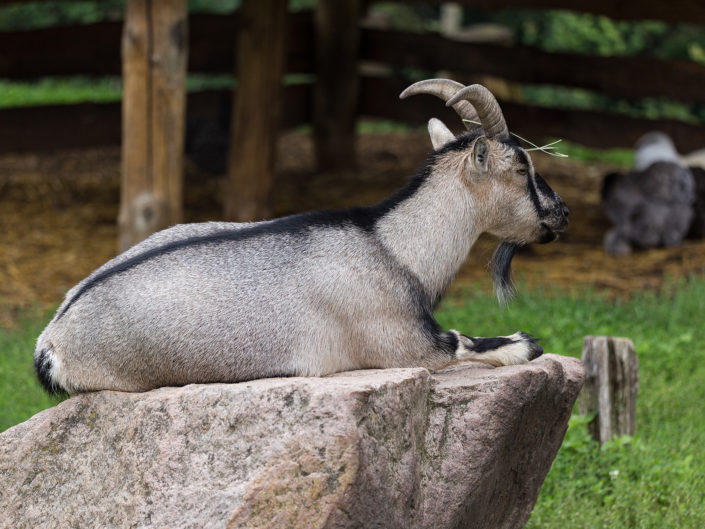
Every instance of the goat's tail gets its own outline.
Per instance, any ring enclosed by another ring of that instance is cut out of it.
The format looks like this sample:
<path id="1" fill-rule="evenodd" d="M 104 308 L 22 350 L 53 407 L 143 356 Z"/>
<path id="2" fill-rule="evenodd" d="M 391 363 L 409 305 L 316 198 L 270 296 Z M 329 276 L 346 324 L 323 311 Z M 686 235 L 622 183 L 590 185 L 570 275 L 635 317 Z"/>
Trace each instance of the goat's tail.
<path id="1" fill-rule="evenodd" d="M 45 390 L 51 395 L 65 395 L 69 393 L 57 380 L 56 376 L 59 370 L 60 364 L 52 345 L 42 334 L 38 340 L 34 355 L 34 368 L 39 381 Z"/>

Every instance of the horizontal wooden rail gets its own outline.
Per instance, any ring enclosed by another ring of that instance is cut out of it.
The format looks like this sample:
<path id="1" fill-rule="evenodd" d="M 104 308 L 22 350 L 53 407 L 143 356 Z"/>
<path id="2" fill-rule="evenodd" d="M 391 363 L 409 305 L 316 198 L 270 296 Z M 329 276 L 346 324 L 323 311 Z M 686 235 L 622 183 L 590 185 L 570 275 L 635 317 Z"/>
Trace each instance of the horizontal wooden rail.
<path id="1" fill-rule="evenodd" d="M 0 78 L 27 79 L 50 76 L 85 75 L 97 76 L 106 75 L 121 75 L 121 44 L 122 22 L 104 22 L 88 25 L 59 27 L 0 33 L 0 49 L 12 52 L 0 54 Z M 189 71 L 201 73 L 233 73 L 235 69 L 235 52 L 238 23 L 238 15 L 220 15 L 196 14 L 189 17 Z M 292 73 L 314 71 L 313 19 L 311 13 L 300 12 L 289 14 L 289 38 L 287 44 L 287 56 L 286 71 Z"/>
<path id="2" fill-rule="evenodd" d="M 361 57 L 366 60 L 402 67 L 409 67 L 434 71 L 444 70 L 463 73 L 493 75 L 508 80 L 522 83 L 551 84 L 585 88 L 618 98 L 668 97 L 679 100 L 705 102 L 705 66 L 683 61 L 669 61 L 653 58 L 621 56 L 605 57 L 564 53 L 548 53 L 532 47 L 466 43 L 452 40 L 436 34 L 424 34 L 372 29 L 364 29 L 361 40 Z"/>
<path id="3" fill-rule="evenodd" d="M 499 101 L 511 130 L 535 141 L 548 137 L 560 138 L 599 148 L 631 147 L 642 134 L 652 130 L 660 130 L 671 136 L 678 148 L 685 152 L 701 148 L 705 143 L 705 128 L 673 120 L 662 119 L 656 120 L 630 117 L 606 112 L 554 109 Z M 445 108 L 439 100 L 431 96 L 417 96 L 412 99 L 400 101 L 397 95 L 408 85 L 403 80 L 389 78 L 362 78 L 359 115 L 419 124 L 425 123 L 431 116 L 446 120 L 449 126 L 460 123 L 457 115 Z"/>
<path id="4" fill-rule="evenodd" d="M 570 10 L 601 15 L 620 20 L 659 20 L 674 23 L 705 24 L 705 4 L 700 0 L 675 0 L 651 2 L 640 0 L 492 0 L 453 0 L 456 3 L 489 11 L 501 10 L 510 8 L 519 9 L 557 9 Z M 447 0 L 422 0 L 429 4 L 442 4 Z M 418 0 L 396 0 L 399 2 L 418 3 Z"/>
<path id="5" fill-rule="evenodd" d="M 507 46 L 459 42 L 436 34 L 421 34 L 388 30 L 364 29 L 361 35 L 360 59 L 398 67 L 411 67 L 433 71 L 444 70 L 461 73 L 492 75 L 520 83 L 551 84 L 589 89 L 617 98 L 665 97 L 691 102 L 705 102 L 705 66 L 685 61 L 669 61 L 652 58 L 628 56 L 604 57 L 563 53 L 550 53 L 526 46 Z M 13 50 L 10 54 L 0 54 L 0 78 L 24 79 L 45 76 L 80 75 L 121 75 L 120 45 L 121 22 L 71 27 L 61 27 L 19 32 L 0 33 L 0 49 Z M 192 15 L 189 20 L 189 71 L 205 73 L 233 73 L 235 64 L 234 52 L 238 20 L 236 15 Z M 313 20 L 310 13 L 290 14 L 286 72 L 310 73 L 315 70 L 314 57 Z"/>
<path id="6" fill-rule="evenodd" d="M 555 109 L 501 102 L 510 129 L 537 142 L 546 137 L 562 138 L 598 148 L 629 147 L 644 133 L 653 130 L 660 130 L 670 135 L 680 150 L 685 152 L 701 148 L 705 143 L 705 128 L 673 120 L 653 120 L 631 117 L 605 112 Z M 0 152 L 24 152 L 107 145 L 118 145 L 120 141 L 120 103 L 84 104 L 4 109 L 0 111 Z M 403 101 L 398 99 L 398 94 L 409 84 L 401 79 L 364 77 L 361 84 L 358 111 L 359 116 L 393 120 L 417 125 L 424 124 L 431 117 L 439 117 L 456 130 L 461 129 L 459 117 L 432 96 L 419 96 Z M 281 127 L 288 128 L 312 122 L 312 84 L 286 86 Z M 232 97 L 229 91 L 209 91 L 188 94 L 188 119 L 209 117 L 215 120 L 224 107 L 223 101 Z"/>
<path id="7" fill-rule="evenodd" d="M 660 20 L 675 23 L 705 24 L 705 3 L 699 0 L 676 0 L 648 2 L 641 0 L 622 0 L 618 1 L 608 0 L 453 0 L 456 3 L 489 11 L 493 11 L 511 8 L 518 9 L 564 9 L 601 15 L 620 20 Z M 23 3 L 49 1 L 47 0 L 0 0 L 0 6 Z M 445 4 L 447 0 L 422 0 L 428 4 Z M 419 0 L 395 0 L 400 3 L 419 3 Z M 77 0 L 50 0 L 55 1 L 74 2 Z"/>
<path id="8" fill-rule="evenodd" d="M 121 103 L 89 103 L 0 109 L 0 153 L 42 151 L 111 145 L 119 145 L 121 140 Z M 292 128 L 311 121 L 313 110 L 311 85 L 292 85 L 285 88 L 284 109 L 281 122 L 281 128 Z M 222 102 L 231 98 L 233 93 L 226 91 L 205 91 L 189 94 L 187 102 L 187 120 L 207 117 L 218 120 L 218 113 L 229 107 Z"/>

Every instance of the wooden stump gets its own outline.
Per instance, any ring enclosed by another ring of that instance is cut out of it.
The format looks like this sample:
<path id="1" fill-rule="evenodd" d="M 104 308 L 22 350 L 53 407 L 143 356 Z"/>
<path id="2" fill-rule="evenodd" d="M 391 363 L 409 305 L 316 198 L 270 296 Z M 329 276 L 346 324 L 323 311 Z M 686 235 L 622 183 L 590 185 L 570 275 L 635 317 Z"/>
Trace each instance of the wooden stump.
<path id="1" fill-rule="evenodd" d="M 121 200 L 119 218 L 119 251 L 123 251 L 154 232 L 182 221 L 183 153 L 185 126 L 187 52 L 187 21 L 186 0 L 172 0 L 168 2 L 153 0 L 127 0 L 122 42 L 124 95 L 122 109 L 122 167 Z"/>
<path id="2" fill-rule="evenodd" d="M 317 78 L 314 93 L 314 137 L 317 166 L 319 171 L 343 171 L 355 168 L 355 154 L 356 150 L 355 133 L 359 85 L 358 62 L 360 32 L 359 21 L 362 11 L 362 0 L 318 0 L 315 13 Z"/>
<path id="3" fill-rule="evenodd" d="M 586 336 L 584 339 L 582 359 L 586 372 L 586 379 L 579 398 L 579 410 L 581 414 L 595 413 L 595 419 L 588 425 L 592 436 L 602 444 L 619 435 L 635 435 L 636 398 L 638 390 L 638 361 L 633 344 L 630 339 L 601 336 Z"/>
<path id="4" fill-rule="evenodd" d="M 282 104 L 282 79 L 284 64 L 286 36 L 287 0 L 243 0 L 240 10 L 240 27 L 237 43 L 237 85 L 232 119 L 228 160 L 228 186 L 225 202 L 225 218 L 234 221 L 255 221 L 269 216 L 269 197 L 274 177 L 276 144 Z"/>

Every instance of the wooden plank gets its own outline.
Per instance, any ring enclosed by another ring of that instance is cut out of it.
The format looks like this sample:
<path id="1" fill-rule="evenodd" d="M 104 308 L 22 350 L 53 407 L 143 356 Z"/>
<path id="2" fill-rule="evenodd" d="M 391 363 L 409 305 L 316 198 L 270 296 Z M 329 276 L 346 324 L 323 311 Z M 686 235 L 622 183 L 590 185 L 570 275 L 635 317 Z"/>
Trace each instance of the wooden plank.
<path id="1" fill-rule="evenodd" d="M 0 109 L 0 153 L 46 151 L 114 145 L 120 145 L 122 131 L 121 120 L 121 103 L 88 103 Z M 313 104 L 312 99 L 312 85 L 301 84 L 284 87 L 285 99 L 284 108 L 279 128 L 292 128 L 311 122 Z M 187 118 L 206 118 L 216 120 L 223 109 L 222 100 L 232 98 L 232 91 L 214 90 L 192 93 L 187 96 Z"/>
<path id="2" fill-rule="evenodd" d="M 604 112 L 552 109 L 501 102 L 511 130 L 537 142 L 546 137 L 558 137 L 599 148 L 631 147 L 642 134 L 651 130 L 661 130 L 670 135 L 681 152 L 688 152 L 701 148 L 705 143 L 705 128 L 673 120 L 654 120 L 634 118 Z M 119 103 L 85 104 L 0 109 L 0 152 L 27 152 L 119 144 L 121 131 Z M 453 130 L 460 131 L 462 127 L 455 112 L 444 108 L 439 100 L 431 96 L 419 96 L 402 101 L 397 96 L 409 83 L 399 79 L 362 78 L 359 113 L 368 117 L 394 120 L 422 126 L 431 116 L 443 119 Z M 279 128 L 289 128 L 312 122 L 312 85 L 285 86 L 285 100 Z M 207 91 L 188 95 L 188 116 L 217 116 L 224 91 Z"/>
<path id="3" fill-rule="evenodd" d="M 66 3 L 70 2 L 79 1 L 77 2 L 86 1 L 90 1 L 92 2 L 96 0 L 0 0 L 0 8 L 5 6 L 14 4 L 33 3 L 37 2 L 41 3 L 46 2 L 66 2 Z"/>
<path id="4" fill-rule="evenodd" d="M 118 222 L 119 228 L 119 250 L 123 251 L 158 230 L 179 222 L 182 214 L 182 167 L 185 124 L 185 100 L 187 29 L 186 0 L 163 2 L 155 0 L 127 0 L 123 37 L 123 80 L 124 84 L 123 111 L 121 204 Z"/>
<path id="5" fill-rule="evenodd" d="M 669 135 L 682 153 L 701 148 L 705 143 L 705 128 L 675 120 L 635 118 L 607 112 L 556 109 L 499 101 L 511 130 L 533 141 L 540 141 L 544 138 L 561 138 L 597 148 L 632 147 L 637 139 L 646 132 L 659 129 Z M 459 124 L 457 115 L 445 108 L 439 100 L 431 96 L 419 96 L 402 101 L 398 100 L 398 95 L 409 83 L 400 79 L 367 77 L 362 79 L 359 111 L 361 115 L 418 124 L 425 123 L 431 116 L 446 120 L 448 125 L 454 128 Z"/>
<path id="6" fill-rule="evenodd" d="M 705 24 L 705 4 L 699 0 L 672 0 L 668 2 L 644 2 L 640 0 L 620 0 L 616 1 L 608 0 L 454 0 L 455 2 L 466 6 L 488 11 L 493 11 L 507 9 L 564 9 L 601 15 L 620 20 L 660 20 L 674 23 Z M 447 0 L 423 0 L 429 4 L 442 4 Z M 397 0 L 399 2 L 413 3 L 417 0 Z"/>
<path id="7" fill-rule="evenodd" d="M 84 75 L 121 75 L 121 47 L 122 22 L 105 22 L 87 25 L 48 28 L 26 31 L 0 32 L 0 49 L 13 51 L 0 54 L 0 78 L 17 79 L 30 79 L 49 76 Z M 232 73 L 235 62 L 235 45 L 239 24 L 238 15 L 193 14 L 189 18 L 189 71 L 197 73 Z M 315 69 L 313 30 L 313 16 L 311 12 L 288 13 L 289 30 L 286 48 L 286 71 L 290 73 L 312 73 Z"/>
<path id="8" fill-rule="evenodd" d="M 96 0 L 0 0 L 0 8 L 5 6 L 14 4 L 33 3 L 37 2 L 41 3 L 46 2 L 66 2 L 66 3 L 70 2 L 79 1 L 77 2 L 86 1 L 90 1 L 92 2 Z"/>
<path id="9" fill-rule="evenodd" d="M 585 383 L 579 397 L 579 409 L 581 414 L 596 414 L 588 427 L 594 439 L 605 444 L 615 436 L 626 435 L 634 435 L 636 428 L 636 400 L 639 382 L 638 377 L 638 361 L 633 344 L 629 339 L 604 336 L 586 336 L 584 340 L 582 358 L 586 373 Z"/>
<path id="10" fill-rule="evenodd" d="M 120 144 L 121 136 L 121 103 L 82 103 L 70 105 L 57 105 L 0 109 L 0 153 L 45 151 Z"/>
<path id="11" fill-rule="evenodd" d="M 363 29 L 360 54 L 362 59 L 389 65 L 435 71 L 444 70 L 497 76 L 510 81 L 535 84 L 550 84 L 580 87 L 618 98 L 666 97 L 692 102 L 705 102 L 705 66 L 685 61 L 669 61 L 645 57 L 625 56 L 605 57 L 564 53 L 550 53 L 527 46 L 506 46 L 460 42 L 434 34 L 423 34 L 373 29 Z"/>
<path id="12" fill-rule="evenodd" d="M 57 27 L 15 32 L 0 32 L 0 49 L 5 50 L 0 56 L 0 77 L 12 79 L 28 79 L 47 76 L 74 75 L 119 75 L 121 71 L 120 46 L 122 22 L 107 22 L 80 26 Z"/>
<path id="13" fill-rule="evenodd" d="M 560 9 L 577 11 L 603 15 L 620 20 L 662 20 L 668 22 L 677 22 L 693 24 L 705 24 L 705 4 L 698 0 L 672 0 L 668 2 L 645 2 L 638 0 L 621 0 L 617 1 L 605 0 L 454 0 L 456 3 L 488 11 L 493 11 L 511 8 L 518 9 Z M 53 1 L 68 2 L 77 0 L 0 0 L 0 5 L 6 5 L 22 3 Z M 423 0 L 427 4 L 444 4 L 448 0 Z M 418 0 L 395 0 L 400 3 L 418 3 Z"/>
<path id="14" fill-rule="evenodd" d="M 340 171 L 349 170 L 355 167 L 355 133 L 359 77 L 358 71 L 359 26 L 358 21 L 361 14 L 361 0 L 318 0 L 316 7 L 316 44 L 317 79 L 315 88 L 314 125 L 314 142 L 318 171 Z"/>
<path id="15" fill-rule="evenodd" d="M 227 220 L 242 221 L 261 220 L 269 215 L 269 194 L 273 182 L 276 144 L 282 99 L 282 78 L 284 65 L 287 0 L 244 0 L 240 9 L 242 21 L 237 44 L 237 71 L 238 87 L 235 96 L 228 155 L 228 187 L 225 199 L 225 216 Z"/>

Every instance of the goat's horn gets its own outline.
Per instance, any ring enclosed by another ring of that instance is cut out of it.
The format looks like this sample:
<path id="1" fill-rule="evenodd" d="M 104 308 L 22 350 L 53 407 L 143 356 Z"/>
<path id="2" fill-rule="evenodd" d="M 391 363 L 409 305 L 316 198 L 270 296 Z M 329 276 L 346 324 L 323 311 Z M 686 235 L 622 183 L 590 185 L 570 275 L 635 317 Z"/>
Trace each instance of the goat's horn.
<path id="1" fill-rule="evenodd" d="M 446 106 L 456 105 L 461 100 L 469 101 L 477 111 L 485 133 L 488 138 L 509 139 L 509 132 L 500 107 L 496 99 L 490 91 L 484 86 L 478 84 L 474 84 L 458 91 L 446 102 Z"/>
<path id="2" fill-rule="evenodd" d="M 452 98 L 458 91 L 466 88 L 462 83 L 447 79 L 430 79 L 417 82 L 406 88 L 400 95 L 400 99 L 419 94 L 427 94 L 436 96 L 446 102 Z M 453 108 L 464 121 L 465 129 L 469 129 L 474 126 L 472 122 L 480 122 L 479 116 L 471 102 L 465 100 L 461 100 L 452 105 Z"/>

